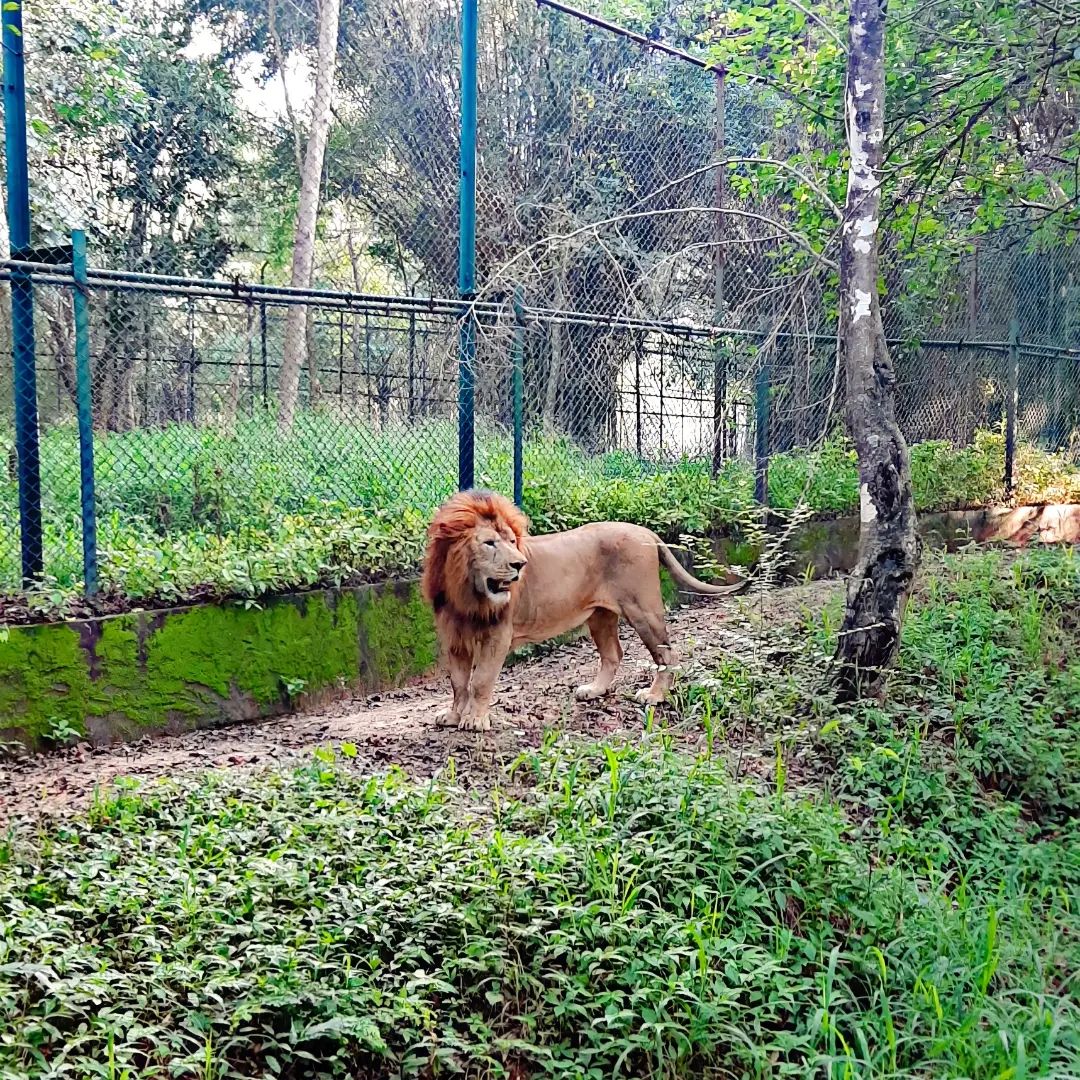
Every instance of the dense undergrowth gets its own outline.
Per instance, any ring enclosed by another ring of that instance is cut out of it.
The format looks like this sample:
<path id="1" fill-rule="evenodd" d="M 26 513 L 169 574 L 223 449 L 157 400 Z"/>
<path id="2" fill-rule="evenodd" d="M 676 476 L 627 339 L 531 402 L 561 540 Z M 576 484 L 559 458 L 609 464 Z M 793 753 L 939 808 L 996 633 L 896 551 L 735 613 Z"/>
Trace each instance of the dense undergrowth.
<path id="1" fill-rule="evenodd" d="M 382 436 L 320 416 L 302 416 L 291 435 L 283 438 L 272 421 L 255 418 L 217 429 L 185 425 L 108 435 L 95 446 L 101 578 L 106 603 L 173 602 L 208 596 L 258 597 L 270 592 L 372 579 L 414 570 L 420 561 L 427 518 L 455 484 L 456 430 L 445 423 Z M 716 478 L 701 461 L 659 468 L 623 451 L 589 458 L 565 440 L 529 442 L 525 460 L 526 509 L 540 532 L 607 518 L 649 525 L 669 538 L 732 528 L 753 508 L 754 470 L 748 461 L 730 461 Z M 77 460 L 74 431 L 60 427 L 46 434 L 42 447 L 47 582 L 30 597 L 30 610 L 40 615 L 63 614 L 80 591 L 82 561 Z M 935 510 L 984 505 L 1002 497 L 1003 439 L 983 432 L 970 447 L 957 449 L 944 442 L 922 442 L 913 450 L 913 475 L 919 509 Z M 803 505 L 810 513 L 837 514 L 853 511 L 859 503 L 855 458 L 842 444 L 830 444 L 813 454 L 800 451 L 774 456 L 769 473 L 769 504 L 782 512 Z M 1080 500 L 1080 469 L 1034 448 L 1023 448 L 1018 461 L 1019 500 L 1027 502 Z M 15 483 L 9 478 L 0 491 L 0 565 L 0 591 L 17 589 L 20 580 Z M 505 436 L 485 435 L 478 440 L 477 482 L 508 492 L 511 486 L 511 449 Z"/>
<path id="2" fill-rule="evenodd" d="M 222 776 L 102 798 L 88 815 L 40 832 L 13 832 L 0 850 L 0 1077 L 162 1077 L 597 1077 L 1068 1077 L 1080 1072 L 1080 844 L 1075 822 L 1080 792 L 1080 564 L 1071 550 L 1007 557 L 970 554 L 930 566 L 906 624 L 903 658 L 885 702 L 836 710 L 821 692 L 821 654 L 835 630 L 831 612 L 807 611 L 804 627 L 753 662 L 733 662 L 683 691 L 677 720 L 628 744 L 581 745 L 554 738 L 518 762 L 513 790 L 470 796 L 449 776 L 435 783 L 354 774 L 348 745 L 295 771 Z M 771 760 L 767 783 L 734 775 L 745 750 Z"/>

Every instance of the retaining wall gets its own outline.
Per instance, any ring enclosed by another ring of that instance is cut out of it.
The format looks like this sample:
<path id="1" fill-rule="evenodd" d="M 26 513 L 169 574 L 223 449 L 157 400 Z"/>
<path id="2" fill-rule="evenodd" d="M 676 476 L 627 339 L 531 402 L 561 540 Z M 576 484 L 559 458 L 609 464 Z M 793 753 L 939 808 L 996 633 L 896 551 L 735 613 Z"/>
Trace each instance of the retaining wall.
<path id="1" fill-rule="evenodd" d="M 1080 543 L 1080 506 L 1071 504 L 959 510 L 919 515 L 919 530 L 928 547 L 953 551 L 969 543 L 1023 546 L 1029 543 Z M 827 520 L 811 521 L 794 531 L 787 546 L 790 557 L 788 570 L 793 576 L 818 578 L 849 571 L 854 568 L 858 558 L 859 518 L 853 516 Z M 760 553 L 755 547 L 722 536 L 713 543 L 718 562 L 746 566 L 753 565 Z"/>
<path id="2" fill-rule="evenodd" d="M 174 732 L 276 715 L 291 710 L 298 696 L 347 687 L 378 689 L 431 669 L 438 658 L 434 626 L 415 580 L 354 588 L 318 590 L 268 600 L 260 604 L 230 602 L 128 614 L 100 619 L 11 628 L 0 646 L 0 740 L 38 747 L 69 731 L 78 731 L 95 743 L 123 741 L 154 732 Z"/>
<path id="3" fill-rule="evenodd" d="M 78 733 L 99 744 L 277 715 L 292 710 L 302 694 L 306 699 L 344 689 L 375 690 L 430 670 L 438 659 L 434 625 L 415 580 L 354 588 L 317 590 L 254 603 L 230 602 L 126 614 L 99 619 L 10 628 L 0 642 L 0 744 L 18 743 L 35 750 Z M 1080 505 L 958 511 L 921 517 L 919 526 L 929 546 L 955 548 L 966 543 L 1080 542 Z M 852 569 L 858 554 L 858 519 L 845 518 L 807 523 L 790 540 L 792 574 L 820 576 Z M 719 538 L 716 543 L 719 560 L 748 565 L 757 555 L 748 546 Z M 664 574 L 664 593 L 668 603 L 677 599 L 672 581 Z"/>

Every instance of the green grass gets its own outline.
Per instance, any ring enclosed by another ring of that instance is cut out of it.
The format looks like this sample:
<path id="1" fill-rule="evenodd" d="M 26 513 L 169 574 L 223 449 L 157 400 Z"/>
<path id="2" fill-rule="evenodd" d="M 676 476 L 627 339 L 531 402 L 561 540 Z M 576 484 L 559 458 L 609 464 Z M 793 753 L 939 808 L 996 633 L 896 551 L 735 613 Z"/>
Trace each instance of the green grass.
<path id="1" fill-rule="evenodd" d="M 85 818 L 8 836 L 0 858 L 0 1077 L 439 1077 L 947 1077 L 995 1080 L 1076 1076 L 1080 1067 L 1080 843 L 1074 821 L 1080 789 L 1080 567 L 1071 551 L 1045 551 L 1014 561 L 986 553 L 932 564 L 908 615 L 902 659 L 886 703 L 834 709 L 821 692 L 820 652 L 833 635 L 835 611 L 810 612 L 777 669 L 729 664 L 682 693 L 682 722 L 626 744 L 583 745 L 553 738 L 518 762 L 515 791 L 466 792 L 449 776 L 433 783 L 358 775 L 350 766 L 354 748 L 319 752 L 307 767 L 258 775 L 219 775 L 102 797 Z M 732 776 L 747 747 L 762 749 L 772 763 L 766 782 Z"/>
<path id="2" fill-rule="evenodd" d="M 208 594 L 256 597 L 265 593 L 403 572 L 419 565 L 427 516 L 453 489 L 456 479 L 456 429 L 444 423 L 381 434 L 325 416 L 301 415 L 289 437 L 281 436 L 271 418 L 253 417 L 217 428 L 178 425 L 99 437 L 95 447 L 102 588 L 115 596 L 173 602 Z M 733 527 L 753 507 L 753 467 L 746 461 L 729 462 L 716 478 L 701 461 L 658 467 L 621 451 L 589 458 L 566 440 L 532 440 L 525 449 L 526 508 L 539 532 L 607 518 L 649 525 L 669 538 Z M 30 601 L 45 612 L 60 611 L 79 592 L 82 566 L 77 459 L 74 430 L 56 427 L 45 434 L 42 449 L 47 582 Z M 967 449 L 929 441 L 913 448 L 913 476 L 920 510 L 983 505 L 1001 496 L 1002 438 L 984 433 Z M 770 467 L 770 505 L 782 510 L 802 505 L 817 513 L 851 513 L 858 505 L 855 455 L 838 443 L 816 452 L 777 455 Z M 1021 457 L 1021 496 L 1027 500 L 1080 498 L 1080 469 L 1030 448 Z M 0 484 L 0 590 L 15 591 L 20 580 L 16 486 L 9 477 Z M 507 492 L 511 485 L 511 451 L 505 434 L 480 433 L 477 454 L 477 482 Z"/>

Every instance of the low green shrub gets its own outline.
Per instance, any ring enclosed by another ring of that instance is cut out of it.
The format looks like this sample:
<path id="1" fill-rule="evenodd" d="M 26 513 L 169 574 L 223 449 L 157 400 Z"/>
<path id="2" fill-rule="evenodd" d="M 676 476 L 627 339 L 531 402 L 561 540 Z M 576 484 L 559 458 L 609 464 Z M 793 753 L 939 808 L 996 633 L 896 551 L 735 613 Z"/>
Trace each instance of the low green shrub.
<path id="1" fill-rule="evenodd" d="M 102 796 L 88 815 L 37 831 L 15 829 L 0 846 L 0 1076 L 32 1080 L 50 1077 L 423 1077 L 678 1078 L 703 1077 L 1065 1077 L 1080 1071 L 1080 841 L 1074 823 L 1080 779 L 1076 601 L 1080 595 L 1075 556 L 1050 550 L 1012 562 L 995 553 L 931 562 L 905 628 L 904 651 L 886 703 L 835 709 L 821 692 L 819 649 L 831 641 L 835 611 L 807 613 L 806 634 L 788 642 L 784 669 L 733 662 L 685 692 L 679 732 L 659 729 L 630 744 L 577 745 L 551 737 L 515 765 L 516 794 L 466 792 L 449 778 L 420 784 L 395 771 L 369 778 L 352 770 L 355 747 L 320 751 L 300 770 L 219 774 Z M 732 779 L 726 742 L 746 735 L 776 752 L 767 784 Z M 700 753 L 685 750 L 686 727 L 705 728 Z"/>
<path id="2" fill-rule="evenodd" d="M 380 434 L 321 414 L 303 414 L 288 437 L 282 435 L 271 417 L 248 417 L 229 427 L 203 428 L 180 424 L 99 437 L 95 448 L 99 515 L 100 581 L 106 592 L 133 600 L 176 600 L 208 594 L 256 597 L 267 592 L 381 576 L 415 568 L 422 548 L 423 520 L 454 489 L 456 429 L 443 422 Z M 728 461 L 715 477 L 705 462 L 683 461 L 660 467 L 623 450 L 590 457 L 566 439 L 536 439 L 525 450 L 525 508 L 538 532 L 571 528 L 590 521 L 609 519 L 641 523 L 672 539 L 734 527 L 754 506 L 753 466 L 744 460 Z M 31 602 L 46 611 L 59 610 L 80 591 L 81 539 L 74 432 L 54 427 L 42 441 L 47 581 Z M 982 505 L 1002 497 L 1003 439 L 983 432 L 969 448 L 934 441 L 915 445 L 912 454 L 913 483 L 920 511 Z M 859 503 L 855 454 L 838 441 L 813 452 L 794 451 L 772 457 L 769 478 L 770 505 L 781 511 L 803 506 L 822 514 L 852 513 Z M 1028 447 L 1019 457 L 1020 493 L 1027 499 L 1080 497 L 1080 469 Z M 10 477 L 0 483 L 0 589 L 16 590 L 20 581 L 16 485 Z M 477 483 L 507 491 L 511 483 L 511 447 L 504 433 L 480 432 L 477 450 Z"/>

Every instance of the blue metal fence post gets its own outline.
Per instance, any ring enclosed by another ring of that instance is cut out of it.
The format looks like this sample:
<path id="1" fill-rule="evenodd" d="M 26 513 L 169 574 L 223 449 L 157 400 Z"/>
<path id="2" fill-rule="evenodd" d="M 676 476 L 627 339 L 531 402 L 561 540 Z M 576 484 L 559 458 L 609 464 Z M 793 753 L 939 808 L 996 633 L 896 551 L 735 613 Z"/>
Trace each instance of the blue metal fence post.
<path id="1" fill-rule="evenodd" d="M 16 452 L 18 461 L 19 513 L 23 580 L 28 583 L 40 578 L 44 570 L 42 537 L 41 487 L 33 306 L 33 284 L 30 275 L 15 271 L 11 280 L 12 346 Z M 3 2 L 3 50 L 4 114 L 9 240 L 12 260 L 24 258 L 30 246 L 30 217 L 22 2 Z"/>
<path id="2" fill-rule="evenodd" d="M 513 305 L 515 322 L 513 340 L 513 481 L 514 503 L 521 508 L 523 500 L 523 413 L 524 341 L 525 321 L 524 316 L 523 293 L 520 285 L 515 287 Z"/>
<path id="3" fill-rule="evenodd" d="M 98 573 L 95 482 L 93 442 L 92 391 L 90 352 L 89 300 L 87 276 L 87 248 L 85 231 L 73 230 L 72 237 L 73 305 L 75 336 L 76 391 L 80 461 L 80 483 L 84 585 L 87 595 L 96 594 L 98 587 Z"/>
<path id="4" fill-rule="evenodd" d="M 459 489 L 472 488 L 474 481 L 475 415 L 475 370 L 476 336 L 475 317 L 470 305 L 475 298 L 475 280 L 477 77 L 478 0 L 463 0 L 461 70 L 460 161 L 459 190 L 459 293 L 465 303 L 459 335 L 459 383 L 458 406 L 459 446 Z"/>

